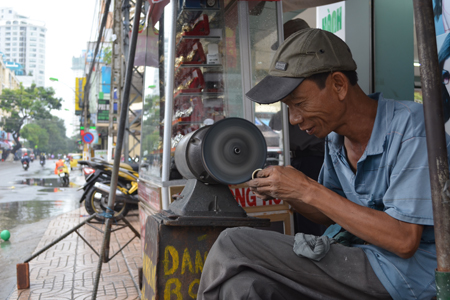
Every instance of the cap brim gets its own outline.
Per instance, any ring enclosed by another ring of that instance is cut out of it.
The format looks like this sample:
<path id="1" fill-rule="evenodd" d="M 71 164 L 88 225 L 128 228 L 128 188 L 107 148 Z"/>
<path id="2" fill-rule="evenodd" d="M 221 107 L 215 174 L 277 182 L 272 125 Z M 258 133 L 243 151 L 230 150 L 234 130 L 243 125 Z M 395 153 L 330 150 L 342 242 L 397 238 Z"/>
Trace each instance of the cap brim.
<path id="1" fill-rule="evenodd" d="M 282 77 L 272 76 L 268 75 L 249 91 L 245 94 L 249 99 L 255 102 L 262 104 L 269 104 L 277 102 L 283 99 L 287 96 L 296 88 L 301 84 L 304 79 L 303 77 Z"/>

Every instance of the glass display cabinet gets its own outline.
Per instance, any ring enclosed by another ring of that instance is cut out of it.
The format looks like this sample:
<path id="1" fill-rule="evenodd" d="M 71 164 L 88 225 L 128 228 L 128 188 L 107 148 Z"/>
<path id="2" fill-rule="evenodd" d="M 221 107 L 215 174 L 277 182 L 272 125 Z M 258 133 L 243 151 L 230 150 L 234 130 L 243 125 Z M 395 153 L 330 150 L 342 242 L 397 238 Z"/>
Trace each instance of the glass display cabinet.
<path id="1" fill-rule="evenodd" d="M 283 108 L 286 117 L 286 108 L 277 103 L 272 105 L 258 105 L 245 98 L 245 93 L 267 75 L 270 63 L 275 52 L 272 46 L 278 41 L 282 31 L 281 2 L 262 1 L 209 0 L 203 1 L 180 0 L 170 2 L 165 6 L 160 8 L 160 14 L 152 13 L 151 18 L 147 30 L 147 62 L 145 68 L 140 173 L 139 188 L 141 225 L 144 227 L 147 216 L 167 208 L 182 190 L 186 182 L 177 170 L 174 159 L 175 148 L 183 136 L 204 126 L 211 125 L 224 118 L 239 117 L 251 121 L 263 132 L 268 148 L 267 164 L 284 165 L 289 159 L 289 147 L 285 147 L 289 142 L 285 134 L 286 130 L 276 131 L 269 126 L 270 118 Z M 287 204 L 280 200 L 263 201 L 255 196 L 245 184 L 229 187 L 238 202 L 251 216 L 263 216 L 271 219 L 274 230 L 293 235 L 291 213 Z M 287 128 L 287 120 L 285 116 L 283 128 Z"/>

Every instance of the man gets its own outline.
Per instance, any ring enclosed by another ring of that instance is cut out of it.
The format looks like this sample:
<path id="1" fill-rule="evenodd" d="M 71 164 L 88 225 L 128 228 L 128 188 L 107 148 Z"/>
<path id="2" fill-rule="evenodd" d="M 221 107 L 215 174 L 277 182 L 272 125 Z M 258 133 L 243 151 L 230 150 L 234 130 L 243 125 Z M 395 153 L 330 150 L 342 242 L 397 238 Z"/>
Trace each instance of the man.
<path id="1" fill-rule="evenodd" d="M 301 242 L 301 238 L 248 228 L 234 228 L 223 231 L 209 252 L 203 271 L 199 288 L 199 299 L 429 299 L 436 294 L 434 275 L 436 264 L 432 207 L 422 105 L 409 101 L 389 101 L 379 94 L 368 97 L 357 84 L 356 66 L 348 46 L 334 34 L 318 29 L 305 29 L 291 35 L 276 52 L 267 77 L 246 94 L 250 99 L 259 103 L 282 101 L 289 106 L 291 124 L 297 124 L 309 134 L 326 139 L 324 163 L 318 183 L 291 167 L 271 166 L 257 173 L 257 178 L 248 183 L 254 193 L 262 199 L 279 198 L 287 202 L 297 211 L 313 221 L 326 225 L 338 224 L 344 228 L 350 247 L 337 243 L 331 244 L 322 259 L 309 258 L 293 250 L 295 242 Z M 339 225 L 332 225 L 325 234 L 334 235 L 332 231 Z"/>
<path id="2" fill-rule="evenodd" d="M 291 166 L 300 171 L 307 176 L 317 181 L 324 159 L 324 139 L 315 137 L 314 135 L 310 135 L 303 131 L 296 125 L 289 124 L 289 136 L 290 146 Z M 315 223 L 298 213 L 294 211 L 294 225 L 295 233 L 301 232 L 307 234 L 322 235 L 327 227 Z M 283 26 L 284 37 L 285 41 L 291 34 L 303 29 L 310 28 L 306 21 L 299 18 L 287 21 Z M 282 130 L 282 109 L 270 119 L 269 126 L 274 130 Z M 277 41 L 271 48 L 276 51 L 279 45 Z"/>
<path id="3" fill-rule="evenodd" d="M 58 168 L 63 167 L 64 167 L 64 165 L 65 163 L 63 158 L 59 159 L 57 162 L 56 160 L 54 173 L 57 175 L 59 174 L 58 169 Z"/>
<path id="4" fill-rule="evenodd" d="M 22 165 L 24 161 L 27 161 L 28 165 L 30 164 L 30 158 L 27 152 L 25 152 L 22 157 L 21 160 Z"/>

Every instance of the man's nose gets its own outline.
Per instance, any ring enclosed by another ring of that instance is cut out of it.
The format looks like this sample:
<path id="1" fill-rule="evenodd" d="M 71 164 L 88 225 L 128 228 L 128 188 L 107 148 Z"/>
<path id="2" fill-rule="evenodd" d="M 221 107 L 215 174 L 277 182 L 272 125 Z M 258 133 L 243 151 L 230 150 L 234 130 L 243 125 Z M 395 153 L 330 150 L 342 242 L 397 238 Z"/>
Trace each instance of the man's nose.
<path id="1" fill-rule="evenodd" d="M 295 125 L 300 124 L 303 122 L 303 119 L 301 115 L 297 113 L 289 112 L 289 120 L 291 124 L 291 125 Z"/>

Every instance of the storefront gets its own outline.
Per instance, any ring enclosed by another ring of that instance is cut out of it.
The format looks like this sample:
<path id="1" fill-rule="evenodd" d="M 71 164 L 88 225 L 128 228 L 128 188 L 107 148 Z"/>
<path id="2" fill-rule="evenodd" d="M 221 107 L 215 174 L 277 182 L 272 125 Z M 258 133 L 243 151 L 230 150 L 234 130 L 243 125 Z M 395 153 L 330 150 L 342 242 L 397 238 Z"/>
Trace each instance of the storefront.
<path id="1" fill-rule="evenodd" d="M 385 97 L 402 100 L 414 98 L 415 86 L 413 9 L 411 1 L 362 1 L 358 0 L 338 1 L 188 1 L 179 1 L 151 3 L 146 27 L 139 37 L 146 40 L 142 125 L 141 156 L 139 187 L 141 232 L 143 251 L 147 218 L 161 210 L 167 209 L 182 190 L 186 182 L 179 173 L 174 162 L 174 152 L 179 141 L 186 135 L 204 126 L 210 125 L 225 118 L 236 117 L 243 118 L 253 123 L 262 131 L 267 143 L 267 164 L 290 165 L 287 108 L 279 103 L 268 105 L 259 105 L 247 100 L 244 94 L 266 76 L 278 42 L 283 39 L 283 24 L 292 19 L 301 18 L 310 26 L 331 31 L 347 42 L 358 66 L 359 86 L 368 94 L 378 91 L 384 92 Z M 255 196 L 245 184 L 229 187 L 236 200 L 250 216 L 269 218 L 272 224 L 271 229 L 286 234 L 295 234 L 293 214 L 289 206 L 280 199 L 265 202 Z M 273 130 L 269 125 L 271 118 L 280 111 L 283 117 L 281 130 Z"/>

